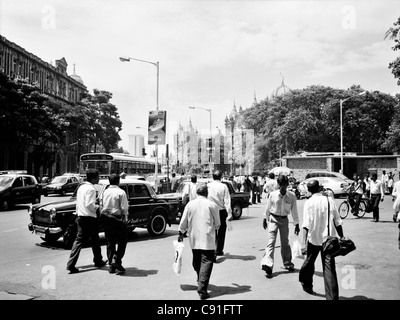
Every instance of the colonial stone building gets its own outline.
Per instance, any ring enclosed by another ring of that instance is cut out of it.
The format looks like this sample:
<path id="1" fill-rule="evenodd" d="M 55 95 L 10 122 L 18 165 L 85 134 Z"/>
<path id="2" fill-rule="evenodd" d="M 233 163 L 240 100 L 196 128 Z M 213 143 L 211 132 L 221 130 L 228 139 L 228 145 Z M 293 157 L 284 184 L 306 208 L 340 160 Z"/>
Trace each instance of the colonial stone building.
<path id="1" fill-rule="evenodd" d="M 0 71 L 12 80 L 17 81 L 21 79 L 35 85 L 41 92 L 49 96 L 50 98 L 63 103 L 74 104 L 82 99 L 83 96 L 87 93 L 87 89 L 82 80 L 75 72 L 75 67 L 72 75 L 68 75 L 67 70 L 68 64 L 65 57 L 55 61 L 55 65 L 44 61 L 30 52 L 0 35 Z M 59 174 L 69 171 L 76 171 L 79 151 L 79 146 L 72 141 L 68 141 L 68 133 L 66 133 L 65 140 L 65 146 L 71 145 L 63 150 L 57 150 L 51 145 L 47 146 L 52 156 L 48 159 L 43 159 L 43 163 L 39 164 L 30 156 L 29 150 L 22 150 L 16 145 L 14 141 L 10 141 L 6 136 L 0 137 L 0 148 L 2 151 L 0 155 L 0 169 L 4 170 L 19 169 L 27 170 L 30 173 L 39 177 L 45 174 L 52 175 Z M 7 126 L 7 119 L 3 116 L 0 126 Z"/>

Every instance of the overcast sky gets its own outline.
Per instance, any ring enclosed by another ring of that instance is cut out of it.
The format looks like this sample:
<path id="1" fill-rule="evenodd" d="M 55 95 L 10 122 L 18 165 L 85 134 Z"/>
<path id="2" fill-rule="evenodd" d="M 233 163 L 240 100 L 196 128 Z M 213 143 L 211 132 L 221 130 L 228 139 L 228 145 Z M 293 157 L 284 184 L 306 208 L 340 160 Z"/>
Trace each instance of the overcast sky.
<path id="1" fill-rule="evenodd" d="M 311 85 L 322 85 L 345 90 L 355 83 L 366 90 L 375 90 L 392 94 L 400 91 L 388 67 L 389 62 L 395 59 L 396 53 L 391 50 L 392 42 L 384 39 L 385 31 L 394 24 L 400 14 L 400 1 L 383 0 L 379 1 L 259 1 L 243 0 L 233 1 L 169 0 L 149 1 L 121 0 L 117 1 L 85 0 L 54 1 L 26 0 L 0 0 L 0 34 L 47 62 L 65 58 L 68 64 L 68 75 L 73 74 L 73 64 L 91 94 L 93 89 L 106 90 L 113 93 L 112 103 L 117 106 L 123 125 L 120 145 L 128 151 L 128 134 L 147 133 L 149 111 L 156 110 L 156 66 L 136 61 L 122 63 L 119 59 L 120 55 L 160 63 L 159 88 L 159 110 L 167 110 L 168 142 L 176 131 L 177 122 L 186 127 L 189 121 L 200 131 L 209 131 L 209 112 L 199 109 L 191 110 L 189 106 L 212 109 L 212 128 L 224 128 L 224 119 L 232 111 L 234 103 L 238 107 L 247 108 L 252 105 L 255 93 L 258 100 L 266 99 L 282 82 L 282 73 L 286 85 L 292 89 L 301 89 Z"/>

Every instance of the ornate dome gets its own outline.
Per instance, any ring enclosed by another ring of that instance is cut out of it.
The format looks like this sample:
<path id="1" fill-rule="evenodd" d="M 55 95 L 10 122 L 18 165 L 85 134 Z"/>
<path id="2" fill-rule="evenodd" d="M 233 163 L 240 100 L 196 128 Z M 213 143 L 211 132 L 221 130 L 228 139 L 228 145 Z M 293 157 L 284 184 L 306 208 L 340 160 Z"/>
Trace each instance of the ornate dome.
<path id="1" fill-rule="evenodd" d="M 282 81 L 280 86 L 275 89 L 272 93 L 272 98 L 274 98 L 278 96 L 281 96 L 288 93 L 292 91 L 292 89 L 291 89 L 284 84 L 284 78 L 282 74 L 281 73 L 282 79 Z"/>
<path id="2" fill-rule="evenodd" d="M 75 73 L 75 63 L 74 66 L 73 74 L 69 76 L 72 78 L 83 85 L 84 85 L 84 83 L 81 77 Z"/>

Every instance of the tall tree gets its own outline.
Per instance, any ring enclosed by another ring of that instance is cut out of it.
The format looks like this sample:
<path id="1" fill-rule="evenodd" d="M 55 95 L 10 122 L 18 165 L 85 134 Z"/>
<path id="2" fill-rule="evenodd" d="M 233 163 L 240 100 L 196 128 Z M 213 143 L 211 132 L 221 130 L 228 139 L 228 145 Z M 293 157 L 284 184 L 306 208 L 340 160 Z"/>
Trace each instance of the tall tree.
<path id="1" fill-rule="evenodd" d="M 385 34 L 385 39 L 389 39 L 394 41 L 394 45 L 392 48 L 393 51 L 396 51 L 400 49 L 400 17 L 399 17 L 396 22 L 393 23 L 393 27 L 390 27 Z M 394 61 L 390 62 L 388 67 L 392 70 L 392 73 L 397 80 L 398 78 L 397 84 L 400 85 L 400 57 L 397 57 Z"/>

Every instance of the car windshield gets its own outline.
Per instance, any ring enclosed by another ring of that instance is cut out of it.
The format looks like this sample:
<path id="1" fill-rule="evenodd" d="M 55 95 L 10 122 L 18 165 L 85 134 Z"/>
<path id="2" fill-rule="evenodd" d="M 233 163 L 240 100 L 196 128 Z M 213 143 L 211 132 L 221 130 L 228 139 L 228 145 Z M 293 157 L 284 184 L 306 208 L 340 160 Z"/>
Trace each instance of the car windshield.
<path id="1" fill-rule="evenodd" d="M 4 176 L 0 176 L 0 188 L 4 188 L 10 186 L 13 180 L 13 178 L 11 177 Z"/>
<path id="2" fill-rule="evenodd" d="M 54 177 L 51 182 L 52 183 L 66 183 L 68 178 L 69 177 L 60 176 L 56 176 L 58 177 Z"/>

